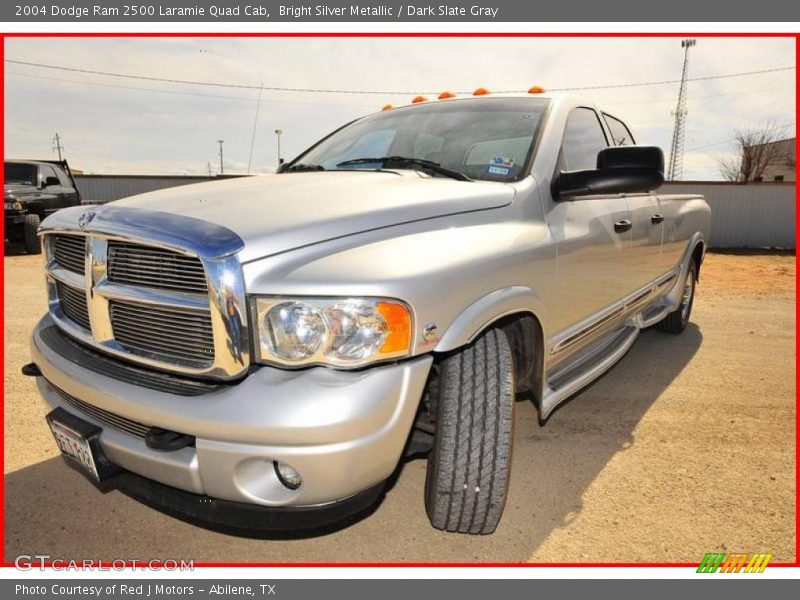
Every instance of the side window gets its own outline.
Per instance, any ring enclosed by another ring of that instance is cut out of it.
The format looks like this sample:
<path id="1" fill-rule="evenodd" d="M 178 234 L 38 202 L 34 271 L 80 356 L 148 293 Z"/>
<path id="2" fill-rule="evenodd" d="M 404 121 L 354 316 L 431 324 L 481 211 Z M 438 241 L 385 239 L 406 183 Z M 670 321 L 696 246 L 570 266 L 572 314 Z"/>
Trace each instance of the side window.
<path id="1" fill-rule="evenodd" d="M 604 113 L 603 115 L 607 125 L 612 135 L 615 146 L 635 145 L 635 140 L 628 127 L 621 120 Z"/>
<path id="2" fill-rule="evenodd" d="M 55 170 L 51 166 L 47 165 L 40 165 L 41 179 L 44 182 L 46 178 L 51 177 L 57 177 Z"/>
<path id="3" fill-rule="evenodd" d="M 61 168 L 57 167 L 53 167 L 56 173 L 56 174 L 60 181 L 62 187 L 70 188 L 73 187 L 71 182 L 69 178 L 66 174 Z"/>
<path id="4" fill-rule="evenodd" d="M 597 153 L 608 146 L 608 141 L 597 114 L 593 109 L 579 107 L 573 110 L 568 117 L 561 149 L 562 169 L 570 171 L 595 169 L 597 164 Z"/>

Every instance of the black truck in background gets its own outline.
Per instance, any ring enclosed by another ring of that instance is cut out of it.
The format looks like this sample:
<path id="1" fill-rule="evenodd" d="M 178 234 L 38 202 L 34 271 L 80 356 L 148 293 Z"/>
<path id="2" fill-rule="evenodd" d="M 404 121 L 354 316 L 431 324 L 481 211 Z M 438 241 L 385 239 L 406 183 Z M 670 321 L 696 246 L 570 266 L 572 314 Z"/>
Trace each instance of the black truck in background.
<path id="1" fill-rule="evenodd" d="M 34 160 L 6 160 L 4 164 L 4 213 L 5 241 L 12 243 L 23 243 L 26 251 L 30 254 L 41 254 L 41 243 L 37 233 L 40 222 L 46 217 L 60 209 L 81 204 L 80 194 L 66 160 L 58 161 Z"/>

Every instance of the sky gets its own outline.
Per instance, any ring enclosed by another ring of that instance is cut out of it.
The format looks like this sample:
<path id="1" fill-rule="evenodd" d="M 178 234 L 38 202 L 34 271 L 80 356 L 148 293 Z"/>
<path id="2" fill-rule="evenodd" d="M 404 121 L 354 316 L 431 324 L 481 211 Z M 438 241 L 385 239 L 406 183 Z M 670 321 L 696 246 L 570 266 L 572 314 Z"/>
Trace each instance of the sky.
<path id="1" fill-rule="evenodd" d="M 246 173 L 252 156 L 251 173 L 272 173 L 277 162 L 277 129 L 281 129 L 281 155 L 289 160 L 335 128 L 388 104 L 407 104 L 417 92 L 487 88 L 491 90 L 525 90 L 534 85 L 550 88 L 603 86 L 680 79 L 684 55 L 678 38 L 190 38 L 6 38 L 5 59 L 141 76 L 243 85 L 344 90 L 402 92 L 372 94 L 266 91 L 253 90 L 118 78 L 5 63 L 5 153 L 8 158 L 55 158 L 52 139 L 58 131 L 70 165 L 87 173 L 120 174 L 202 174 L 219 172 L 218 139 L 224 139 L 224 172 Z M 786 138 L 795 137 L 795 70 L 689 82 L 683 180 L 719 179 L 718 158 L 732 153 L 734 132 L 774 123 Z M 670 147 L 679 84 L 668 84 L 581 91 L 603 109 L 627 122 L 639 143 Z M 796 66 L 793 38 L 700 38 L 690 52 L 689 77 L 704 77 Z"/>

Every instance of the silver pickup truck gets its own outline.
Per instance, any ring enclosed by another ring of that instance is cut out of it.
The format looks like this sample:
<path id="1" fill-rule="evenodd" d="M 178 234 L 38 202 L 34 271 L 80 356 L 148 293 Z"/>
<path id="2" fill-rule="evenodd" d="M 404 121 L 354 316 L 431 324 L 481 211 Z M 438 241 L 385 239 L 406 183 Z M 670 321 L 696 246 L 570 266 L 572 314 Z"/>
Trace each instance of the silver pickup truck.
<path id="1" fill-rule="evenodd" d="M 432 526 L 446 531 L 491 534 L 501 519 L 509 482 L 515 400 L 534 401 L 543 424 L 556 408 L 613 366 L 648 327 L 675 334 L 686 328 L 709 233 L 710 208 L 700 195 L 654 195 L 663 180 L 663 154 L 657 147 L 637 146 L 627 126 L 579 96 L 532 91 L 528 94 L 451 97 L 385 109 L 342 127 L 281 168 L 279 174 L 171 188 L 96 207 L 63 209 L 42 223 L 50 310 L 34 330 L 27 374 L 34 376 L 51 411 L 47 420 L 65 459 L 103 489 L 117 489 L 169 514 L 211 528 L 249 536 L 292 535 L 342 526 L 370 512 L 404 457 L 428 455 L 425 504 Z"/>

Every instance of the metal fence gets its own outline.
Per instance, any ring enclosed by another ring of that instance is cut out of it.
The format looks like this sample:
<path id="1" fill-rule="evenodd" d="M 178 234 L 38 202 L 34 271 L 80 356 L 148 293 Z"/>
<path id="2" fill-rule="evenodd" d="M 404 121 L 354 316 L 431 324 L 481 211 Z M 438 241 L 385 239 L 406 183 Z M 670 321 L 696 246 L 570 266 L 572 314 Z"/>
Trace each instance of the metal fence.
<path id="1" fill-rule="evenodd" d="M 705 196 L 712 210 L 710 246 L 717 248 L 795 248 L 796 187 L 794 183 L 772 183 L 735 184 L 723 182 L 669 182 L 659 189 L 658 194 L 674 194 L 699 193 Z"/>
<path id="2" fill-rule="evenodd" d="M 74 177 L 84 203 L 100 204 L 143 193 L 178 186 L 230 178 L 238 176 L 152 176 L 130 175 L 75 175 Z"/>
<path id="3" fill-rule="evenodd" d="M 773 183 L 735 184 L 723 182 L 669 182 L 659 190 L 658 194 L 671 194 L 700 193 L 706 197 L 712 209 L 711 246 L 719 248 L 795 248 L 795 183 Z M 141 193 L 182 185 L 216 180 L 221 177 L 173 176 L 80 175 L 75 178 L 85 203 L 102 203 Z"/>

